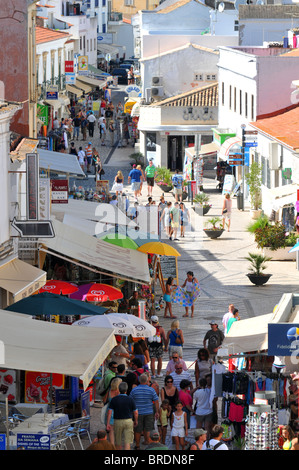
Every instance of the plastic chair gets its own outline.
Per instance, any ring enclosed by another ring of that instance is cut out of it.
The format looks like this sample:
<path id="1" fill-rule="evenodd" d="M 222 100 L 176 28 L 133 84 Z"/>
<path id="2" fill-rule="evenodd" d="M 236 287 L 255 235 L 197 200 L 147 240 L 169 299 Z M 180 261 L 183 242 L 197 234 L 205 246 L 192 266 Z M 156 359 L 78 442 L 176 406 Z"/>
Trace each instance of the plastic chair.
<path id="1" fill-rule="evenodd" d="M 68 450 L 67 445 L 67 441 L 70 440 L 74 450 L 75 450 L 74 444 L 73 443 L 69 435 L 68 430 L 68 424 L 63 424 L 52 430 L 50 434 L 50 446 L 51 450 Z"/>

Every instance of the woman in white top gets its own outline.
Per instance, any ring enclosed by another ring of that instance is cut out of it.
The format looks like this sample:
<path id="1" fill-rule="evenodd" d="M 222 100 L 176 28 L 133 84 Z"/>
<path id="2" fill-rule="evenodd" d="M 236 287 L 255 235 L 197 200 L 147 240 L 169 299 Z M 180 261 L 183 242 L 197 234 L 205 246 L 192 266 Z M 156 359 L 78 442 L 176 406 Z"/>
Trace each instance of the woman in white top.
<path id="1" fill-rule="evenodd" d="M 225 226 L 225 219 L 227 219 L 228 233 L 230 230 L 231 217 L 232 207 L 232 201 L 228 192 L 225 196 L 223 204 L 222 212 L 223 218 L 223 229 Z"/>
<path id="2" fill-rule="evenodd" d="M 196 403 L 195 416 L 196 416 L 197 428 L 198 429 L 204 428 L 207 432 L 209 437 L 213 422 L 213 409 L 210 403 L 211 388 L 207 388 L 207 380 L 203 378 L 199 380 L 199 386 L 193 394 L 193 397 Z"/>

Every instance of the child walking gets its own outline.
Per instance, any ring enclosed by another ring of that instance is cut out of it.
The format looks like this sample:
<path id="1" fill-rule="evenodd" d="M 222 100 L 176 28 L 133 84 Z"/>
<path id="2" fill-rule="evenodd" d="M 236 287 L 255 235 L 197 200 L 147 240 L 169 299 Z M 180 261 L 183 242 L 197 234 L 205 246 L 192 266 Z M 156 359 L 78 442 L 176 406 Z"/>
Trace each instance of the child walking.
<path id="1" fill-rule="evenodd" d="M 176 405 L 176 411 L 172 414 L 171 421 L 171 435 L 174 440 L 176 450 L 180 450 L 180 445 L 182 450 L 184 450 L 186 444 L 185 442 L 185 438 L 188 434 L 187 415 L 183 410 L 183 406 L 182 402 L 178 401 Z"/>
<path id="2" fill-rule="evenodd" d="M 165 444 L 166 434 L 167 436 L 168 419 L 170 415 L 171 410 L 169 404 L 169 400 L 165 399 L 164 399 L 161 404 L 159 411 L 159 417 L 157 423 L 160 436 L 160 439 L 161 443 Z"/>

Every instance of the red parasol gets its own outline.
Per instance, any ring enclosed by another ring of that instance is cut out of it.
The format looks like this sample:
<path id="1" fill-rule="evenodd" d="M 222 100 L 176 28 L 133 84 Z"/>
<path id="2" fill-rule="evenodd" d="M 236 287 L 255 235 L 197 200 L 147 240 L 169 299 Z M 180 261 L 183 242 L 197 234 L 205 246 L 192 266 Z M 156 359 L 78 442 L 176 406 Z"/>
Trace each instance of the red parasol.
<path id="1" fill-rule="evenodd" d="M 117 300 L 123 298 L 123 294 L 122 294 L 121 290 L 109 285 L 105 284 L 98 284 L 96 283 L 91 285 L 86 295 L 85 300 L 92 302 L 104 302 L 108 300 L 112 301 L 113 300 Z"/>
<path id="2" fill-rule="evenodd" d="M 78 287 L 72 284 L 65 281 L 55 280 L 50 280 L 46 282 L 46 283 L 39 291 L 39 293 L 45 292 L 57 294 L 68 295 L 78 291 Z"/>

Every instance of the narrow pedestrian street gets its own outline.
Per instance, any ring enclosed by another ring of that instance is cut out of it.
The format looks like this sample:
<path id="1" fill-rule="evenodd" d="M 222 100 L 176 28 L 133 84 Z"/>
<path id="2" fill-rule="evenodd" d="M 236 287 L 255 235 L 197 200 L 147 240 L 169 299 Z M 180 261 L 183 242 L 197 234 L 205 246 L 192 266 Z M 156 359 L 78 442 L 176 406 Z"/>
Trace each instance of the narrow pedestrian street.
<path id="1" fill-rule="evenodd" d="M 202 232 L 207 220 L 211 217 L 220 216 L 223 202 L 223 196 L 216 187 L 217 182 L 209 172 L 208 178 L 204 176 L 204 191 L 209 194 L 212 207 L 208 215 L 201 217 L 192 210 L 190 201 L 184 201 L 192 216 L 191 219 L 192 231 L 187 231 L 185 237 L 175 241 L 163 240 L 175 247 L 181 255 L 178 259 L 178 274 L 180 286 L 185 281 L 187 271 L 192 270 L 200 283 L 201 293 L 195 304 L 194 318 L 183 318 L 184 308 L 176 304 L 172 305 L 173 313 L 179 320 L 185 339 L 183 358 L 194 378 L 194 365 L 199 347 L 203 347 L 203 339 L 206 333 L 210 329 L 209 322 L 215 320 L 222 329 L 222 318 L 231 303 L 238 308 L 241 320 L 272 312 L 284 293 L 294 293 L 298 291 L 299 277 L 295 262 L 271 261 L 268 265 L 268 270 L 272 275 L 271 281 L 262 287 L 253 286 L 246 276 L 248 269 L 248 262 L 243 258 L 256 249 L 253 237 L 247 230 L 250 219 L 249 206 L 243 211 L 237 209 L 237 201 L 234 197 L 230 232 L 226 231 L 219 239 L 211 240 Z M 126 179 L 133 165 L 130 156 L 134 151 L 131 145 L 119 147 L 117 141 L 114 146 L 100 146 L 99 133 L 96 129 L 92 142 L 100 154 L 105 174 L 102 179 L 108 180 L 111 188 L 117 171 L 121 170 L 124 176 L 124 191 L 129 197 L 131 204 L 134 204 L 134 195 Z M 95 436 L 98 429 L 102 427 L 100 420 L 100 404 L 96 403 L 92 410 L 92 432 Z M 85 188 L 93 188 L 95 184 L 94 175 L 90 174 L 88 178 L 75 180 L 77 186 L 81 185 Z M 167 332 L 170 328 L 171 320 L 163 318 L 164 310 L 159 310 L 155 312 L 159 318 L 159 322 Z M 164 386 L 165 370 L 169 359 L 168 353 L 164 352 L 163 361 L 163 378 L 155 378 L 160 388 Z M 125 94 L 116 87 L 112 91 L 112 101 L 117 102 Z M 142 195 L 139 199 L 139 204 L 143 205 L 147 204 L 147 190 L 144 184 Z M 162 192 L 155 184 L 153 191 L 153 199 L 158 203 Z M 165 199 L 174 202 L 173 193 L 164 193 Z M 169 432 L 166 443 L 170 449 L 174 449 Z M 193 442 L 193 430 L 191 429 L 187 441 Z M 218 400 L 218 413 L 221 409 L 221 400 Z M 74 185 L 71 179 L 70 186 Z"/>

